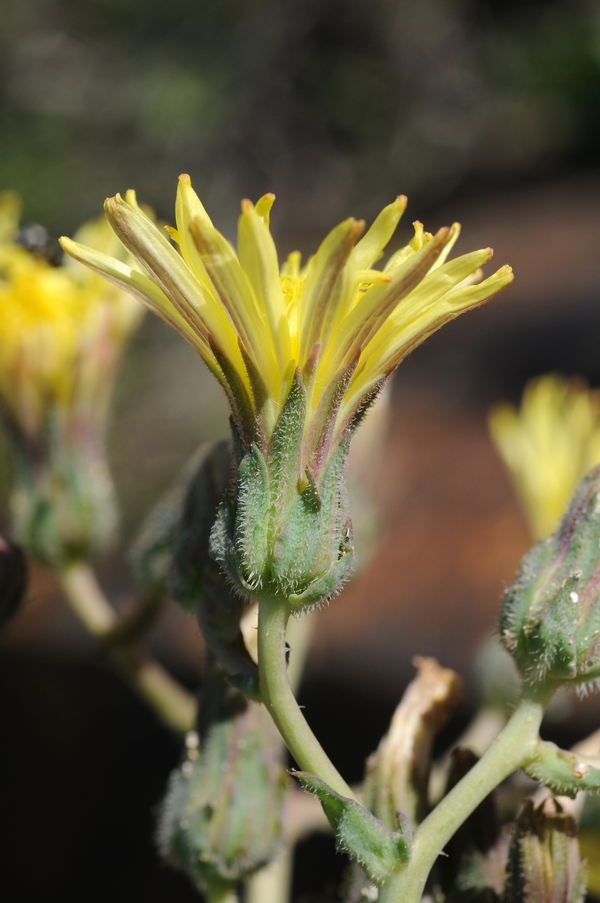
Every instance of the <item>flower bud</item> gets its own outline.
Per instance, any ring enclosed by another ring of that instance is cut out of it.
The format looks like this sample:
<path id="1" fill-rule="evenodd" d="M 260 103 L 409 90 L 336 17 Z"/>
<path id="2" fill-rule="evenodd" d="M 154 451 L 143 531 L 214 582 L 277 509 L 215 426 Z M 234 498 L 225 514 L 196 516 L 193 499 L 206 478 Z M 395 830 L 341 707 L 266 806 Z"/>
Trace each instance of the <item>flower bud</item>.
<path id="1" fill-rule="evenodd" d="M 27 583 L 27 562 L 25 556 L 20 548 L 0 536 L 0 632 L 16 613 L 26 591 Z"/>
<path id="2" fill-rule="evenodd" d="M 71 560 L 88 557 L 106 548 L 113 537 L 117 522 L 117 513 L 113 485 L 99 444 L 78 442 L 59 428 L 50 430 L 43 438 L 43 447 L 38 458 L 32 445 L 20 437 L 10 444 L 12 464 L 11 527 L 13 535 L 31 556 L 52 567 L 60 566 Z"/>
<path id="3" fill-rule="evenodd" d="M 585 867 L 581 860 L 577 838 L 575 819 L 563 812 L 556 800 L 548 799 L 536 809 L 530 799 L 526 803 L 517 821 L 508 859 L 504 903 L 581 903 L 585 895 Z"/>
<path id="4" fill-rule="evenodd" d="M 279 757 L 280 743 L 277 732 L 265 707 L 247 701 L 227 683 L 211 658 L 203 692 L 197 732 L 191 732 L 186 739 L 186 758 L 180 767 L 172 774 L 159 819 L 158 840 L 162 855 L 176 867 L 185 872 L 201 890 L 214 883 L 241 880 L 267 864 L 277 852 L 281 835 L 282 804 L 287 782 Z"/>
<path id="5" fill-rule="evenodd" d="M 506 592 L 501 615 L 501 633 L 504 644 L 515 660 L 527 684 L 574 683 L 584 690 L 600 678 L 600 466 L 591 470 L 578 485 L 570 505 L 556 532 L 533 548 L 524 558 L 515 582 Z"/>
<path id="6" fill-rule="evenodd" d="M 311 608 L 336 592 L 347 577 L 353 562 L 351 522 L 347 513 L 344 486 L 344 468 L 349 445 L 349 437 L 331 453 L 319 472 L 314 472 L 304 463 L 303 444 L 307 398 L 302 376 L 297 374 L 270 441 L 266 455 L 255 445 L 237 453 L 237 470 L 232 491 L 223 498 L 211 536 L 210 549 L 213 559 L 221 565 L 234 585 L 246 598 L 279 597 L 286 599 L 296 611 Z"/>

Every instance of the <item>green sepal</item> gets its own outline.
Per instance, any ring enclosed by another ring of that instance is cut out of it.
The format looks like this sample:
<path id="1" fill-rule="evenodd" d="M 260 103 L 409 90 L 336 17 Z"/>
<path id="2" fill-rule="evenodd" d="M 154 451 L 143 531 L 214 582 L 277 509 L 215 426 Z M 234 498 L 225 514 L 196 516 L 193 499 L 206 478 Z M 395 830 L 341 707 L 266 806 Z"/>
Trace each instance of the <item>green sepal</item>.
<path id="1" fill-rule="evenodd" d="M 349 438 L 332 453 L 319 483 L 312 472 L 306 468 L 301 484 L 298 477 L 300 448 L 293 450 L 293 435 L 305 407 L 304 388 L 297 373 L 289 398 L 280 416 L 271 447 L 276 459 L 266 458 L 254 443 L 241 457 L 229 492 L 223 496 L 210 537 L 210 555 L 223 569 L 236 589 L 247 599 L 258 600 L 264 595 L 286 598 L 295 610 L 306 610 L 331 597 L 348 577 L 354 561 L 351 522 L 347 515 L 344 488 L 344 474 L 349 445 Z"/>
<path id="2" fill-rule="evenodd" d="M 531 761 L 524 769 L 529 776 L 539 781 L 558 795 L 563 795 L 575 798 L 579 791 L 585 791 L 593 793 L 600 793 L 600 769 L 591 761 L 574 753 L 562 750 L 553 743 L 539 740 L 537 745 L 535 754 Z"/>
<path id="3" fill-rule="evenodd" d="M 301 371 L 296 370 L 288 396 L 280 412 L 269 446 L 268 453 L 272 515 L 275 526 L 279 520 L 279 513 L 285 511 L 296 492 L 302 472 L 301 468 L 303 435 L 306 418 L 306 392 L 302 379 Z"/>
<path id="4" fill-rule="evenodd" d="M 269 562 L 269 520 L 270 508 L 269 479 L 264 458 L 259 448 L 254 443 L 242 458 L 237 470 L 235 482 L 235 503 L 227 493 L 223 498 L 217 513 L 217 518 L 211 532 L 209 546 L 211 558 L 221 565 L 236 587 L 240 589 L 247 598 L 256 598 L 256 592 L 262 588 Z"/>
<path id="5" fill-rule="evenodd" d="M 392 833 L 370 812 L 354 800 L 341 796 L 325 783 L 310 773 L 293 771 L 293 776 L 297 778 L 305 790 L 317 796 L 335 834 L 338 848 L 359 864 L 373 883 L 381 887 L 391 875 L 405 866 L 409 862 L 411 854 L 410 836 L 400 831 Z M 399 823 L 405 828 L 407 827 L 399 816 Z"/>
<path id="6" fill-rule="evenodd" d="M 341 372 L 337 379 L 326 388 L 311 419 L 311 427 L 308 439 L 308 445 L 311 450 L 311 464 L 318 474 L 327 460 L 334 434 L 338 414 L 349 384 L 358 364 L 359 356 L 358 354 Z"/>
<path id="7" fill-rule="evenodd" d="M 262 578 L 269 561 L 269 478 L 264 458 L 257 445 L 252 445 L 239 466 L 237 478 L 237 492 L 234 540 L 236 560 L 240 562 L 239 570 L 241 581 L 250 593 L 261 586 Z"/>

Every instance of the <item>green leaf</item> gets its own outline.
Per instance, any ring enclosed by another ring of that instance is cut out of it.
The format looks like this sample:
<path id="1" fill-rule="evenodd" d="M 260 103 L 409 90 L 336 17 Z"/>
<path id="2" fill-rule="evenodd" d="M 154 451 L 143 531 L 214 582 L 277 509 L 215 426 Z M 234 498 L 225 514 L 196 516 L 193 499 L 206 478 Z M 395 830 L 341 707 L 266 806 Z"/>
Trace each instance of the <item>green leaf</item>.
<path id="1" fill-rule="evenodd" d="M 389 877 L 407 864 L 412 853 L 409 833 L 391 832 L 374 816 L 356 801 L 342 796 L 337 793 L 325 783 L 310 773 L 291 772 L 299 781 L 304 789 L 318 797 L 335 835 L 338 848 L 346 853 L 361 866 L 371 881 L 380 888 Z M 406 824 L 399 813 L 399 820 L 406 831 Z"/>
<path id="2" fill-rule="evenodd" d="M 564 795 L 574 798 L 580 790 L 594 793 L 600 793 L 600 768 L 590 760 L 573 753 L 562 750 L 552 743 L 545 741 L 539 741 L 536 748 L 536 752 L 530 764 L 524 769 L 528 775 L 542 783 L 558 795 Z"/>

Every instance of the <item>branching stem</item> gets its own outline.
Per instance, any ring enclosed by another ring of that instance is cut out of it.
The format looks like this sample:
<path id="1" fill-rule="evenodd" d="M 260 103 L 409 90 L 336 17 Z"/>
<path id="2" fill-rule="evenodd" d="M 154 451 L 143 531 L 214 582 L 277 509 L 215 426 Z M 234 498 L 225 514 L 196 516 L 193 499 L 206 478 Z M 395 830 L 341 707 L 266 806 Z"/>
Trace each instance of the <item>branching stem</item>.
<path id="1" fill-rule="evenodd" d="M 126 643 L 110 644 L 106 646 L 107 653 L 132 686 L 170 728 L 179 733 L 185 733 L 194 727 L 196 716 L 196 700 L 162 666 L 146 654 Z M 118 624 L 118 616 L 106 598 L 91 567 L 85 563 L 79 562 L 67 566 L 57 574 L 72 609 L 82 624 L 91 635 L 101 641 L 111 636 Z"/>
<path id="2" fill-rule="evenodd" d="M 524 695 L 501 734 L 480 760 L 437 806 L 418 828 L 414 839 L 412 855 L 407 867 L 392 877 L 380 891 L 378 903 L 420 903 L 429 873 L 437 858 L 455 832 L 483 800 L 507 777 L 530 761 L 538 740 L 539 728 L 550 693 L 545 693 Z"/>

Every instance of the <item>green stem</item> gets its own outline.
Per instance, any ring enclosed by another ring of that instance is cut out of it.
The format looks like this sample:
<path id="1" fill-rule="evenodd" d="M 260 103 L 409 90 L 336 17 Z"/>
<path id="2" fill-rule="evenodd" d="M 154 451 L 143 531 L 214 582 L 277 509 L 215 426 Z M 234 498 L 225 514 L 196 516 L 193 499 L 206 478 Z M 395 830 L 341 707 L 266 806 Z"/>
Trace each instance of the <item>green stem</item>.
<path id="1" fill-rule="evenodd" d="M 420 903 L 427 878 L 438 856 L 456 831 L 476 808 L 501 782 L 518 769 L 526 765 L 533 755 L 539 735 L 539 729 L 550 692 L 523 696 L 508 723 L 495 742 L 478 762 L 467 774 L 444 798 L 419 827 L 415 835 L 411 860 L 405 869 L 392 877 L 379 892 L 379 903 Z"/>
<path id="2" fill-rule="evenodd" d="M 290 890 L 293 865 L 293 848 L 287 844 L 268 865 L 259 871 L 249 879 L 246 885 L 245 903 L 286 903 L 290 898 Z"/>
<path id="3" fill-rule="evenodd" d="M 303 715 L 291 689 L 287 673 L 285 642 L 287 622 L 290 614 L 289 607 L 279 598 L 262 598 L 259 604 L 258 639 L 258 649 L 260 684 L 262 698 L 291 754 L 301 768 L 314 774 L 343 796 L 355 799 L 355 795 L 333 765 L 316 738 Z"/>
<path id="4" fill-rule="evenodd" d="M 284 823 L 285 827 L 282 848 L 273 861 L 250 877 L 245 884 L 245 903 L 287 903 L 291 898 L 291 889 L 293 874 L 294 845 L 313 825 L 305 816 L 298 818 L 298 800 L 300 796 L 303 803 L 315 804 L 318 814 L 316 823 L 321 829 L 323 813 L 316 799 L 307 795 L 302 791 L 291 792 L 287 797 Z M 295 693 L 300 683 L 314 628 L 314 617 L 291 618 L 288 623 L 287 636 L 291 649 L 288 670 L 288 677 L 291 689 Z M 281 740 L 282 752 L 285 745 Z"/>
<path id="5" fill-rule="evenodd" d="M 106 648 L 108 655 L 138 693 L 156 712 L 169 727 L 178 733 L 185 733 L 194 727 L 196 715 L 196 700 L 162 666 L 147 655 L 127 644 L 108 644 Z M 82 561 L 66 566 L 57 575 L 72 609 L 88 632 L 100 641 L 110 636 L 118 624 L 118 616 L 104 595 L 92 569 Z"/>
<path id="6" fill-rule="evenodd" d="M 216 882 L 207 886 L 205 893 L 207 903 L 238 903 L 238 896 L 234 885 L 228 882 Z"/>

